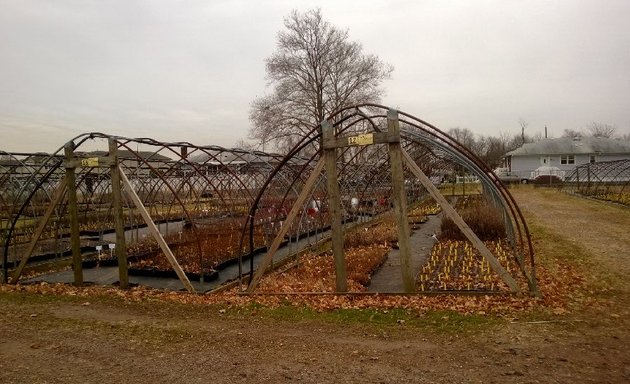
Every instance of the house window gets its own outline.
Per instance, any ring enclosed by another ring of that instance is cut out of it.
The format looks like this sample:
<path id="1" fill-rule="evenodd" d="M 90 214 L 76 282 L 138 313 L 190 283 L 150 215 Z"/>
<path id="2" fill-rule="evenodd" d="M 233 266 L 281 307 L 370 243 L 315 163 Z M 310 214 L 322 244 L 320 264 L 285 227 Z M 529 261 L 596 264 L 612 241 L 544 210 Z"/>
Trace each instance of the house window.
<path id="1" fill-rule="evenodd" d="M 590 158 L 590 163 L 595 163 L 596 161 L 596 157 L 595 155 L 591 155 Z"/>
<path id="2" fill-rule="evenodd" d="M 574 155 L 562 155 L 560 158 L 560 164 L 565 165 L 571 164 L 575 164 L 575 160 Z"/>

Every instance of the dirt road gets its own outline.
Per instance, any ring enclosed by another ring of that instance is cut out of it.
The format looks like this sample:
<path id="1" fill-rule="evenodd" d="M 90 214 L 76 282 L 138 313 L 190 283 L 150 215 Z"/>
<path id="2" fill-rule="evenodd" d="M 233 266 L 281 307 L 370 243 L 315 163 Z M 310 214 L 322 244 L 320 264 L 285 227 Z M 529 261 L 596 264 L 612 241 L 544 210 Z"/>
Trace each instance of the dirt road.
<path id="1" fill-rule="evenodd" d="M 595 202 L 585 203 L 572 197 L 535 190 L 515 190 L 515 194 L 533 225 L 534 238 L 543 251 L 553 245 L 539 243 L 550 234 L 563 241 L 582 244 L 589 263 L 600 266 L 600 273 L 611 276 L 608 293 L 593 292 L 599 304 L 593 307 L 578 307 L 571 313 L 555 315 L 544 311 L 515 315 L 510 319 L 445 312 L 410 313 L 403 311 L 341 311 L 327 313 L 284 307 L 269 309 L 252 306 L 241 308 L 222 305 L 185 305 L 148 298 L 140 302 L 129 302 L 123 298 L 95 296 L 85 297 L 38 295 L 0 290 L 0 383 L 98 383 L 121 382 L 152 383 L 247 383 L 270 382 L 337 383 L 619 383 L 630 381 L 630 326 L 628 308 L 628 284 L 615 277 L 628 266 L 627 246 L 630 218 L 627 210 Z M 624 228 L 626 236 L 616 236 L 610 228 L 611 216 Z"/>

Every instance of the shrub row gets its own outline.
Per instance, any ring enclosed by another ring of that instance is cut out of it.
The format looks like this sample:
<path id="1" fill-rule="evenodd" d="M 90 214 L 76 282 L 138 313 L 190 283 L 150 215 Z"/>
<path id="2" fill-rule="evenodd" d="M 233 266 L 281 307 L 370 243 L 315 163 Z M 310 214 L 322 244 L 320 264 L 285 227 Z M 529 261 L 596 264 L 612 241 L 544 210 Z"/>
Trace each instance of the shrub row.
<path id="1" fill-rule="evenodd" d="M 489 241 L 502 239 L 506 237 L 506 231 L 504 222 L 500 213 L 496 208 L 485 202 L 480 202 L 469 205 L 463 210 L 459 212 L 463 219 L 482 241 Z M 460 230 L 450 218 L 444 217 L 441 224 L 441 237 L 446 239 L 457 240 L 465 240 L 466 238 Z"/>

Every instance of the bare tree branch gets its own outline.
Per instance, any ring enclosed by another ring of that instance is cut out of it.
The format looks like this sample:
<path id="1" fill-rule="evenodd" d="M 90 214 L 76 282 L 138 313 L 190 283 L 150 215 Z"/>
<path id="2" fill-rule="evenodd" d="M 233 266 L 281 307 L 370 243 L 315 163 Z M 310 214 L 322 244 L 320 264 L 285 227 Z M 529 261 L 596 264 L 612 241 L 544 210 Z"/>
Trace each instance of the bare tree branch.
<path id="1" fill-rule="evenodd" d="M 592 122 L 587 128 L 592 137 L 596 137 L 615 138 L 616 129 L 614 126 L 607 124 L 599 122 Z"/>
<path id="2" fill-rule="evenodd" d="M 250 137 L 266 142 L 273 141 L 280 150 L 314 128 L 329 115 L 343 107 L 362 102 L 378 102 L 384 92 L 380 87 L 383 81 L 390 77 L 393 67 L 382 62 L 377 56 L 363 54 L 361 44 L 349 41 L 348 30 L 341 30 L 324 20 L 320 10 L 316 9 L 303 13 L 293 11 L 284 21 L 285 29 L 278 34 L 277 51 L 266 60 L 267 78 L 273 89 L 271 94 L 256 98 L 252 103 L 250 109 L 250 120 L 252 124 Z"/>

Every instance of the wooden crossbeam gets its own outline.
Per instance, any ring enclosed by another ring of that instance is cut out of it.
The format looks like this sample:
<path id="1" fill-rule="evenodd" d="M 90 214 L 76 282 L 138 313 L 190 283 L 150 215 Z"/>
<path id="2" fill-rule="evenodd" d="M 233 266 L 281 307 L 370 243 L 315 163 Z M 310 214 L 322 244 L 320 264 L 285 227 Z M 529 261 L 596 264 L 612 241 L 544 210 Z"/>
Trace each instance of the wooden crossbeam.
<path id="1" fill-rule="evenodd" d="M 19 264 L 12 277 L 11 282 L 16 285 L 28 260 L 32 255 L 37 243 L 39 240 L 55 209 L 60 202 L 66 190 L 67 180 L 65 176 L 63 177 L 53 196 L 53 198 L 44 215 L 40 220 L 34 233 L 33 237 L 21 259 Z"/>
<path id="2" fill-rule="evenodd" d="M 310 193 L 315 183 L 322 172 L 325 163 L 323 158 L 320 158 L 313 171 L 307 180 L 302 190 L 297 198 L 278 233 L 272 242 L 267 252 L 261 261 L 246 291 L 248 294 L 254 291 L 263 275 L 273 259 L 274 256 L 288 231 Z"/>
<path id="3" fill-rule="evenodd" d="M 436 202 L 441 206 L 445 213 L 458 227 L 466 237 L 488 262 L 490 266 L 508 286 L 514 292 L 519 292 L 520 290 L 514 278 L 503 268 L 499 262 L 485 245 L 465 222 L 461 216 L 457 212 L 448 202 L 440 192 L 414 161 L 404 148 L 402 152 L 403 157 L 408 167 L 426 189 Z"/>
<path id="4" fill-rule="evenodd" d="M 124 172 L 119 166 L 119 170 L 120 178 L 125 189 L 125 190 L 140 212 L 148 228 L 167 258 L 182 283 L 189 292 L 195 292 L 194 288 L 191 284 L 188 278 L 184 272 L 155 224 L 151 218 L 149 213 L 142 203 L 139 197 L 136 193 Z"/>
<path id="5" fill-rule="evenodd" d="M 323 137 L 322 146 L 324 150 L 347 147 L 350 146 L 359 146 L 377 144 L 396 143 L 400 143 L 400 135 L 390 131 L 385 132 L 375 132 L 348 136 L 336 137 L 333 135 Z M 325 121 L 322 125 L 326 125 Z"/>

